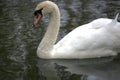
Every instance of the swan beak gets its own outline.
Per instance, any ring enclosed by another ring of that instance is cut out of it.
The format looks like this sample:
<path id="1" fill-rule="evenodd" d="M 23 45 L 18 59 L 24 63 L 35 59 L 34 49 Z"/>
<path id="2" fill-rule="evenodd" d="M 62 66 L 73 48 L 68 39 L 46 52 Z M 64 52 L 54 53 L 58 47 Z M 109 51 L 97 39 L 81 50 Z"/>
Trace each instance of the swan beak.
<path id="1" fill-rule="evenodd" d="M 36 26 L 42 17 L 40 14 L 39 14 L 35 16 L 34 21 L 33 27 L 34 26 Z"/>

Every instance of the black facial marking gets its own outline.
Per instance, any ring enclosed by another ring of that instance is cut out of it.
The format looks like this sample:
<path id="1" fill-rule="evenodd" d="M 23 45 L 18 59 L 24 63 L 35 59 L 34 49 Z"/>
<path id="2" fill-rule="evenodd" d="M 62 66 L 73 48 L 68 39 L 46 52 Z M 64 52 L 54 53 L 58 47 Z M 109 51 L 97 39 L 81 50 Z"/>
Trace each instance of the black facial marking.
<path id="1" fill-rule="evenodd" d="M 43 15 L 42 12 L 43 8 L 39 9 L 41 10 L 36 10 L 34 13 L 35 16 L 39 15 L 37 14 Z"/>

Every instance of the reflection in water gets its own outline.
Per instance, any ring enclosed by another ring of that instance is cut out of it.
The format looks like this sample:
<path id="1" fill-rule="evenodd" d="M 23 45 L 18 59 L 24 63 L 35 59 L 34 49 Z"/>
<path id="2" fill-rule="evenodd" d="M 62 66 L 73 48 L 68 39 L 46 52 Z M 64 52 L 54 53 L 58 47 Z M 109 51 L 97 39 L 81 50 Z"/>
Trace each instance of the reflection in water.
<path id="1" fill-rule="evenodd" d="M 120 71 L 119 66 L 120 61 L 119 56 L 118 56 L 112 59 L 112 58 L 97 59 L 79 60 L 46 60 L 38 59 L 36 55 L 36 50 L 39 43 L 43 36 L 46 24 L 49 21 L 46 17 L 42 20 L 39 26 L 34 28 L 31 26 L 33 21 L 33 14 L 36 4 L 43 0 L 0 0 L 0 80 L 119 80 Z M 120 8 L 120 1 L 118 0 L 52 0 L 56 3 L 57 3 L 60 8 L 61 14 L 61 26 L 58 40 L 59 40 L 65 35 L 72 30 L 78 26 L 89 22 L 97 18 L 102 17 L 106 17 L 113 18 Z"/>
<path id="2" fill-rule="evenodd" d="M 108 57 L 108 58 L 91 59 L 81 60 L 39 60 L 38 65 L 39 69 L 42 70 L 43 74 L 45 74 L 46 77 L 50 80 L 57 80 L 55 79 L 60 80 L 58 79 L 63 80 L 119 80 L 120 76 L 119 78 L 120 72 L 120 67 L 119 69 L 120 64 L 118 63 L 120 62 L 118 59 L 117 61 L 113 58 Z M 56 76 L 57 74 L 57 78 Z"/>

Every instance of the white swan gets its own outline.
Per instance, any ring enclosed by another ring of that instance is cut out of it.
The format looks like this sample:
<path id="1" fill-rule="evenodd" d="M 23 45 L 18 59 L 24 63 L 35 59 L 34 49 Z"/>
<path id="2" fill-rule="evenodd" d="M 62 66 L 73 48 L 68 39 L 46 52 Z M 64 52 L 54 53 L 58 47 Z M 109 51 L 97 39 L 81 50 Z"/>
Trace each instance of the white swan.
<path id="1" fill-rule="evenodd" d="M 115 19 L 116 20 L 103 18 L 97 19 L 87 24 L 80 26 L 72 31 L 62 39 L 56 44 L 55 44 L 57 37 L 59 29 L 60 23 L 60 13 L 58 8 L 56 4 L 50 1 L 45 1 L 38 4 L 35 10 L 35 14 L 34 25 L 37 25 L 42 16 L 46 14 L 49 14 L 50 18 L 49 24 L 46 32 L 44 37 L 39 45 L 38 49 L 37 50 L 37 54 L 40 58 L 49 59 L 76 59 L 89 58 L 93 58 L 105 56 L 118 55 L 116 54 L 120 52 L 120 24 L 118 21 L 117 23 L 118 14 Z"/>

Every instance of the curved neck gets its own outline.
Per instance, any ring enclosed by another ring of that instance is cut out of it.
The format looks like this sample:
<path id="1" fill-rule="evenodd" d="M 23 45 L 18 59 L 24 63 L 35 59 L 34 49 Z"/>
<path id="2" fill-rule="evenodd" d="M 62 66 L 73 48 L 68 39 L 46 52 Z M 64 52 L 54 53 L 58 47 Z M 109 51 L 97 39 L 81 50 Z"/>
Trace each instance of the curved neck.
<path id="1" fill-rule="evenodd" d="M 48 27 L 43 39 L 42 39 L 41 43 L 40 43 L 38 48 L 40 49 L 37 49 L 43 52 L 48 53 L 52 50 L 54 45 L 56 41 L 59 30 L 60 22 L 60 13 L 58 7 L 55 7 L 54 11 L 52 11 L 52 13 L 50 15 L 50 19 Z"/>

